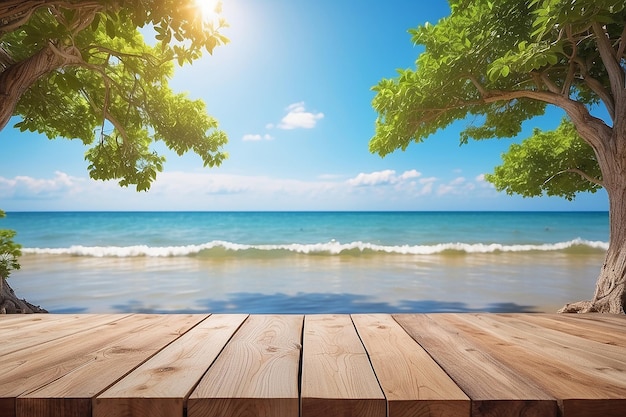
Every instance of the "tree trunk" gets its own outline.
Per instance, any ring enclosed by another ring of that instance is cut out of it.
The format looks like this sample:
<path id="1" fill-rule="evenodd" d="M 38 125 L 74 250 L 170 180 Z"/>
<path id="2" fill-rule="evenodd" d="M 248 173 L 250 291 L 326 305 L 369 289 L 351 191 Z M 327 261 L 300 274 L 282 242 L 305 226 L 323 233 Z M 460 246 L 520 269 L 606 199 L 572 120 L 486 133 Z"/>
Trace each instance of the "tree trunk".
<path id="1" fill-rule="evenodd" d="M 579 313 L 594 312 L 624 314 L 626 310 L 626 151 L 625 146 L 614 145 L 612 152 L 604 152 L 598 155 L 603 174 L 603 182 L 609 198 L 609 208 L 610 228 L 609 247 L 597 282 L 594 296 L 592 300 L 568 304 L 561 309 L 559 313 Z M 613 141 L 613 144 L 622 143 L 625 141 Z"/>
<path id="2" fill-rule="evenodd" d="M 31 304 L 24 300 L 18 299 L 12 288 L 8 284 L 4 278 L 0 278 L 0 314 L 30 313 L 47 313 L 47 311 L 38 306 Z"/>
<path id="3" fill-rule="evenodd" d="M 32 56 L 24 60 L 8 66 L 4 71 L 0 72 L 0 131 L 5 127 L 14 113 L 16 105 L 24 92 L 40 78 L 46 74 L 65 65 L 74 63 L 74 64 L 82 62 L 80 55 L 76 55 L 77 51 L 74 51 L 70 48 L 57 49 L 51 44 L 48 45 Z M 61 53 L 55 52 L 55 49 Z"/>

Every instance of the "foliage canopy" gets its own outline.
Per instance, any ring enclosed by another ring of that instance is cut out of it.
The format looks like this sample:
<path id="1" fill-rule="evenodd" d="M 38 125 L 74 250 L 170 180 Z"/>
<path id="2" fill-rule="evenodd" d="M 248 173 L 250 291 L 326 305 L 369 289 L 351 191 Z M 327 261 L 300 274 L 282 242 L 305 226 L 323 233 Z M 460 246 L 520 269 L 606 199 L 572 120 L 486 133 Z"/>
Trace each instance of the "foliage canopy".
<path id="1" fill-rule="evenodd" d="M 228 41 L 219 31 L 227 25 L 224 20 L 204 21 L 195 0 L 156 0 L 20 1 L 10 0 L 0 4 L 0 90 L 7 98 L 0 106 L 0 127 L 4 127 L 12 115 L 22 118 L 15 126 L 20 129 L 45 133 L 50 140 L 59 137 L 81 140 L 88 148 L 86 155 L 90 176 L 95 179 L 117 179 L 122 186 L 134 185 L 137 190 L 147 190 L 163 166 L 164 157 L 155 152 L 152 145 L 159 140 L 180 155 L 191 150 L 199 155 L 206 166 L 219 165 L 227 155 L 221 150 L 227 140 L 226 135 L 218 129 L 217 121 L 206 113 L 205 104 L 200 100 L 192 100 L 187 95 L 173 92 L 167 83 L 173 74 L 174 64 L 190 63 Z M 148 44 L 139 28 L 155 37 L 153 45 Z"/>
<path id="2" fill-rule="evenodd" d="M 370 150 L 383 156 L 397 149 L 405 150 L 410 143 L 419 142 L 458 119 L 475 120 L 461 132 L 461 144 L 473 139 L 513 137 L 521 133 L 522 123 L 544 113 L 549 104 L 565 110 L 567 117 L 556 131 L 547 133 L 535 131 L 531 139 L 513 146 L 493 175 L 487 177 L 498 189 L 527 196 L 546 194 L 572 199 L 577 191 L 593 191 L 604 185 L 596 154 L 605 150 L 606 140 L 625 116 L 616 111 L 622 100 L 626 39 L 626 3 L 621 0 L 450 0 L 451 14 L 434 25 L 427 23 L 409 31 L 415 44 L 425 48 L 416 61 L 416 69 L 399 70 L 397 78 L 381 80 L 373 89 L 376 93 L 372 104 L 378 115 L 375 134 L 370 143 Z M 595 106 L 604 106 L 611 120 L 606 122 L 592 115 L 589 110 Z"/>

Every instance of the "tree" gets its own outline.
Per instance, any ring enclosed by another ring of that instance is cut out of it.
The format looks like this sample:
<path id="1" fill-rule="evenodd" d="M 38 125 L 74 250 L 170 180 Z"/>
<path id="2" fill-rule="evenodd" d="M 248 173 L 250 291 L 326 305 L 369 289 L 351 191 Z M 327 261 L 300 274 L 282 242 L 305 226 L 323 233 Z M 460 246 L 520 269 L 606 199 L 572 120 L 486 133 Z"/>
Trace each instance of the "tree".
<path id="1" fill-rule="evenodd" d="M 81 140 L 88 148 L 85 155 L 90 176 L 99 180 L 117 180 L 121 186 L 133 186 L 139 191 L 148 190 L 163 166 L 165 158 L 154 151 L 151 145 L 160 141 L 180 155 L 191 150 L 201 157 L 205 166 L 218 166 L 227 155 L 221 150 L 228 138 L 218 128 L 217 121 L 207 114 L 204 102 L 172 91 L 168 85 L 175 63 L 182 65 L 198 59 L 204 51 L 212 53 L 215 47 L 229 42 L 220 32 L 227 24 L 220 16 L 221 4 L 215 4 L 216 19 L 205 19 L 196 0 L 5 0 L 0 3 L 0 130 L 6 127 L 13 116 L 18 116 L 17 128 L 46 134 L 50 140 L 60 137 Z M 16 297 L 5 281 L 11 270 L 19 269 L 19 246 L 13 242 L 15 232 L 3 229 L 0 234 L 0 309 L 22 311 L 42 311 Z M 139 29 L 155 35 L 153 45 L 148 45 Z"/>
<path id="2" fill-rule="evenodd" d="M 566 116 L 560 126 L 552 132 L 535 131 L 531 138 L 511 148 L 493 174 L 487 177 L 500 190 L 530 196 L 545 194 L 574 198 L 577 192 L 605 188 L 609 198 L 610 229 L 609 248 L 591 300 L 567 304 L 561 312 L 583 312 L 592 311 L 624 313 L 626 293 L 626 3 L 622 0 L 450 0 L 451 14 L 433 25 L 427 23 L 409 31 L 414 43 L 425 47 L 416 62 L 416 69 L 400 70 L 397 78 L 381 80 L 373 89 L 377 93 L 372 104 L 378 114 L 375 133 L 370 142 L 370 150 L 383 156 L 397 149 L 405 150 L 411 142 L 419 142 L 455 121 L 471 118 L 475 121 L 461 133 L 460 143 L 491 138 L 512 137 L 520 133 L 522 123 L 544 113 L 548 105 L 561 108 Z M 608 117 L 599 117 L 596 109 L 603 109 Z"/>
<path id="3" fill-rule="evenodd" d="M 81 140 L 88 148 L 85 158 L 89 161 L 89 173 L 92 178 L 103 180 L 117 179 L 122 186 L 135 186 L 138 191 L 147 190 L 163 166 L 164 157 L 157 154 L 150 146 L 159 140 L 180 155 L 191 150 L 201 156 L 206 167 L 219 165 L 226 156 L 221 149 L 226 142 L 226 135 L 217 129 L 217 121 L 209 116 L 202 101 L 189 99 L 185 94 L 174 93 L 167 85 L 175 62 L 181 65 L 199 58 L 204 50 L 211 53 L 215 47 L 228 41 L 219 31 L 227 24 L 224 20 L 208 21 L 203 19 L 195 0 L 86 0 L 33 0 L 27 1 L 7 0 L 0 4 L 0 129 L 5 127 L 13 115 L 21 116 L 16 126 L 20 129 L 45 133 L 51 139 L 61 137 Z M 148 45 L 138 27 L 155 33 L 156 45 Z"/>

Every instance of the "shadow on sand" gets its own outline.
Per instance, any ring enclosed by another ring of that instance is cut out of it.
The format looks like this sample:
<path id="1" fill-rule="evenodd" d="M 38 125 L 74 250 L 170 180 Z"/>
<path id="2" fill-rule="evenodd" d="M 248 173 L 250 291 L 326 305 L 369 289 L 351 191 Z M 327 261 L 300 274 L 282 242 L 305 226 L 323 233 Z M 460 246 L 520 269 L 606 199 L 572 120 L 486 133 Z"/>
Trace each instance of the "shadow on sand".
<path id="1" fill-rule="evenodd" d="M 432 300 L 402 300 L 395 304 L 386 303 L 372 300 L 367 296 L 347 293 L 339 294 L 315 293 L 303 293 L 292 295 L 282 293 L 270 294 L 240 292 L 230 294 L 229 298 L 225 300 L 205 299 L 197 301 L 195 306 L 182 309 L 171 309 L 154 307 L 137 300 L 130 300 L 126 303 L 111 306 L 115 311 L 121 313 L 238 313 L 261 314 L 319 314 L 380 313 L 426 313 L 461 312 L 526 313 L 539 312 L 536 307 L 521 305 L 512 302 L 492 303 L 478 307 L 469 305 L 463 302 L 447 302 Z M 62 312 L 81 313 L 70 309 Z M 58 313 L 62 311 L 52 311 Z"/>

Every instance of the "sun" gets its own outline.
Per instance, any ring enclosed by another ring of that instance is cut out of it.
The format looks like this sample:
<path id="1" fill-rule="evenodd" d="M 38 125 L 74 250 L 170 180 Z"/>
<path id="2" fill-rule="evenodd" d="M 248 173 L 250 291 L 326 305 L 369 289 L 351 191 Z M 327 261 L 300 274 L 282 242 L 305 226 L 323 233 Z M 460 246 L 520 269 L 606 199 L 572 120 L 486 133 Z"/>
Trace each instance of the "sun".
<path id="1" fill-rule="evenodd" d="M 202 15 L 203 20 L 208 23 L 216 23 L 220 20 L 222 9 L 222 4 L 221 0 L 195 0 L 196 5 L 198 9 Z"/>

